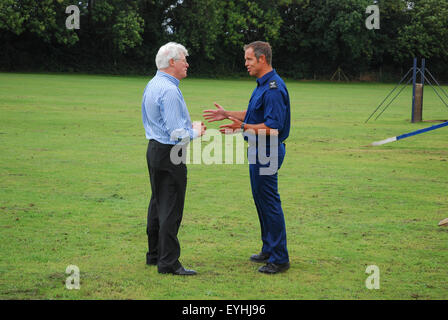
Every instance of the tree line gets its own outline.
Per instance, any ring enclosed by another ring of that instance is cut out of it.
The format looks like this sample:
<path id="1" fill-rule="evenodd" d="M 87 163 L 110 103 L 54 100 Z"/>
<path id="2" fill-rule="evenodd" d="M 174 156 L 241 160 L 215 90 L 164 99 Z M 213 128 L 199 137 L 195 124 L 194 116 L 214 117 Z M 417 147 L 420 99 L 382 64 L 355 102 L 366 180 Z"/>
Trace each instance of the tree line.
<path id="1" fill-rule="evenodd" d="M 190 75 L 215 77 L 245 74 L 242 46 L 256 40 L 270 41 L 273 49 L 273 65 L 283 76 L 298 79 L 319 79 L 328 78 L 340 67 L 351 79 L 358 79 L 361 74 L 373 71 L 380 72 L 383 80 L 394 79 L 410 68 L 413 57 L 426 58 L 431 70 L 440 77 L 448 78 L 448 0 L 378 0 L 166 0 L 80 0 L 0 0 L 0 71 L 49 71 L 152 75 L 156 69 L 154 59 L 159 47 L 170 40 L 184 44 L 189 51 Z M 380 28 L 369 30 L 364 23 L 369 15 L 365 9 L 372 4 L 379 6 Z M 65 22 L 69 16 L 65 9 L 70 5 L 76 5 L 80 12 L 80 29 L 68 29 Z"/>

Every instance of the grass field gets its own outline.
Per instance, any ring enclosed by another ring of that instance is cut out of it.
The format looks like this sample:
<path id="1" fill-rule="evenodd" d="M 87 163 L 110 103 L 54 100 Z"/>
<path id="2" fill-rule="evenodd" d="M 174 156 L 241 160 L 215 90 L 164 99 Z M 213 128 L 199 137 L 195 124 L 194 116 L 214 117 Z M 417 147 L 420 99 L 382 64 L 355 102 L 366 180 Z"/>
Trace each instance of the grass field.
<path id="1" fill-rule="evenodd" d="M 248 261 L 250 255 L 259 251 L 261 245 L 258 219 L 251 195 L 247 165 L 189 165 L 187 195 L 183 220 L 179 235 L 182 249 L 181 263 L 199 272 L 198 276 L 185 278 L 158 274 L 156 268 L 145 266 L 146 240 L 146 213 L 150 192 L 145 155 L 147 145 L 141 120 L 141 96 L 149 77 L 14 74 L 2 73 L 0 81 L 0 299 L 448 299 L 448 228 L 438 227 L 437 223 L 448 216 L 448 128 L 441 129 L 376 148 L 362 147 L 363 145 L 431 125 L 427 123 L 410 124 L 411 88 L 406 89 L 379 120 L 364 124 L 365 120 L 395 84 L 296 82 L 287 80 L 292 106 L 292 124 L 285 161 L 279 173 L 279 189 L 285 214 L 291 269 L 283 274 L 269 276 L 256 272 L 259 266 Z M 244 110 L 255 84 L 253 80 L 207 80 L 186 78 L 180 84 L 193 120 L 201 120 L 202 109 L 212 107 L 214 100 L 230 110 Z M 428 86 L 425 90 L 424 119 L 448 119 L 448 111 Z M 80 268 L 81 289 L 66 290 L 67 265 L 76 265 Z M 368 290 L 365 284 L 368 265 L 377 265 L 380 271 L 380 290 Z M 212 123 L 207 128 L 217 128 L 220 123 Z"/>

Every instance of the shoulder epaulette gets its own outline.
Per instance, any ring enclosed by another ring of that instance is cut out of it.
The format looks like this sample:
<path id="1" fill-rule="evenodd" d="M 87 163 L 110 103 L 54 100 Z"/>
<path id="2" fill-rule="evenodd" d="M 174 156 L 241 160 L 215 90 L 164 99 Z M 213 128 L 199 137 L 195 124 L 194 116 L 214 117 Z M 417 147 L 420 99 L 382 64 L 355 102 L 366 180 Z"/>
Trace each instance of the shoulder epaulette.
<path id="1" fill-rule="evenodd" d="M 272 81 L 270 81 L 269 84 L 269 88 L 272 89 L 278 88 L 277 82 L 274 80 Z"/>

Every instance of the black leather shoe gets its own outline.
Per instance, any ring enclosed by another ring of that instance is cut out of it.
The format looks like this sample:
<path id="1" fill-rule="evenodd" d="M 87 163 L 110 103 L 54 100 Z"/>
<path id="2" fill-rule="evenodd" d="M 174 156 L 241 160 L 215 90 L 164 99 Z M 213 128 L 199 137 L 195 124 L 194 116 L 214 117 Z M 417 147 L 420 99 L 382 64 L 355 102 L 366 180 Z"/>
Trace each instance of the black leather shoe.
<path id="1" fill-rule="evenodd" d="M 269 253 L 264 253 L 260 252 L 259 254 L 255 254 L 250 257 L 250 260 L 254 262 L 261 263 L 267 263 L 268 259 L 269 259 L 270 255 Z"/>
<path id="2" fill-rule="evenodd" d="M 166 272 L 162 271 L 161 273 L 159 270 L 159 273 L 165 274 L 169 273 L 175 275 L 183 275 L 187 276 L 192 275 L 196 275 L 197 273 L 197 272 L 193 270 L 186 269 L 183 267 L 181 267 L 175 271 L 170 271 Z"/>
<path id="3" fill-rule="evenodd" d="M 267 263 L 266 265 L 259 268 L 258 271 L 262 273 L 273 274 L 274 274 L 286 271 L 287 270 L 290 268 L 290 264 L 288 261 L 287 263 L 281 264 Z"/>

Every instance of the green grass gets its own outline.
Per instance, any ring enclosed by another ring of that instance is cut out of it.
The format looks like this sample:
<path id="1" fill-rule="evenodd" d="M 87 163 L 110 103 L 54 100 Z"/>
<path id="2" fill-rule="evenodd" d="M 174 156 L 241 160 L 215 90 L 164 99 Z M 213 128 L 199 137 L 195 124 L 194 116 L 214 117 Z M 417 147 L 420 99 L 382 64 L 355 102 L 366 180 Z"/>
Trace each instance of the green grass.
<path id="1" fill-rule="evenodd" d="M 441 129 L 376 148 L 361 147 L 369 143 L 428 126 L 428 123 L 410 124 L 411 88 L 406 89 L 379 120 L 364 124 L 365 120 L 392 88 L 392 84 L 297 82 L 287 81 L 292 103 L 292 129 L 287 144 L 287 155 L 279 176 L 279 186 L 286 222 L 291 269 L 283 274 L 268 276 L 256 272 L 259 266 L 248 261 L 249 256 L 259 251 L 261 245 L 258 219 L 251 195 L 247 165 L 189 165 L 187 194 L 183 221 L 179 234 L 182 249 L 181 263 L 200 272 L 197 277 L 183 278 L 158 274 L 156 268 L 145 266 L 146 240 L 146 213 L 150 192 L 145 155 L 147 143 L 141 121 L 141 95 L 149 78 L 75 75 L 42 75 L 2 73 L 0 81 L 0 299 L 448 299 L 448 292 L 448 229 L 437 226 L 438 221 L 448 216 L 447 180 L 448 164 L 448 129 Z M 193 120 L 201 120 L 202 109 L 212 107 L 214 101 L 232 110 L 244 110 L 256 82 L 248 81 L 185 79 L 180 84 Z M 448 111 L 428 86 L 425 90 L 424 119 L 448 119 Z M 81 290 L 65 289 L 65 268 L 73 263 L 81 269 Z M 367 290 L 365 268 L 376 264 L 380 270 L 380 290 Z M 220 123 L 212 123 L 207 128 L 217 128 Z"/>

